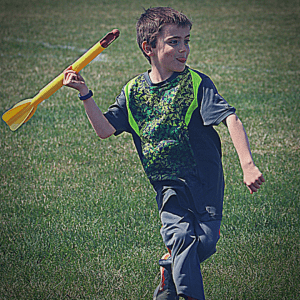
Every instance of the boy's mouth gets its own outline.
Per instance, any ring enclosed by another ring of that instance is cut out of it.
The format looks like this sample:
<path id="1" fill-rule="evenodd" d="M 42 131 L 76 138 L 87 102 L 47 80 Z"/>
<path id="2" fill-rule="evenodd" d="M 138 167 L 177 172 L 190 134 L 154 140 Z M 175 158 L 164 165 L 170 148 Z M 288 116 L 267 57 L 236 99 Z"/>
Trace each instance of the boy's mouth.
<path id="1" fill-rule="evenodd" d="M 177 58 L 178 61 L 182 63 L 185 63 L 187 59 L 185 58 Z"/>

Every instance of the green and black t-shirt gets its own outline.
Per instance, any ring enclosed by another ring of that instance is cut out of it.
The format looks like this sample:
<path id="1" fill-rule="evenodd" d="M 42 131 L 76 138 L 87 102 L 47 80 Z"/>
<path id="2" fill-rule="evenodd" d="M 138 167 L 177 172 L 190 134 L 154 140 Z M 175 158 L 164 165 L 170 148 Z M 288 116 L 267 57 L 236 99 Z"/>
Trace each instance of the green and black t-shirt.
<path id="1" fill-rule="evenodd" d="M 175 73 L 167 80 L 158 84 L 152 84 L 148 72 L 134 78 L 125 85 L 115 103 L 111 105 L 105 115 L 108 120 L 114 127 L 117 135 L 125 131 L 131 133 L 145 172 L 152 183 L 167 180 L 174 180 L 183 179 L 190 173 L 196 172 L 208 190 L 216 190 L 216 177 L 223 176 L 221 160 L 221 145 L 219 137 L 213 126 L 218 124 L 235 111 L 234 107 L 230 106 L 219 94 L 210 78 L 199 72 L 186 67 L 182 73 Z"/>

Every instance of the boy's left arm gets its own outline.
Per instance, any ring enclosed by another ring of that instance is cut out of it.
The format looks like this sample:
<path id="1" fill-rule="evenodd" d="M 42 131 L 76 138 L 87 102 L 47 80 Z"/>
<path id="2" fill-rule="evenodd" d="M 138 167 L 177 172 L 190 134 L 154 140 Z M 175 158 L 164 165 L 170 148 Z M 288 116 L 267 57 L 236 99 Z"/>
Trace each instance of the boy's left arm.
<path id="1" fill-rule="evenodd" d="M 242 123 L 239 119 L 236 114 L 230 114 L 224 121 L 225 125 L 226 124 L 235 148 L 239 157 L 240 163 L 243 171 L 244 177 L 244 182 L 248 188 L 251 194 L 257 191 L 265 180 L 262 174 L 259 169 L 255 165 L 252 156 L 248 139 L 247 135 Z"/>

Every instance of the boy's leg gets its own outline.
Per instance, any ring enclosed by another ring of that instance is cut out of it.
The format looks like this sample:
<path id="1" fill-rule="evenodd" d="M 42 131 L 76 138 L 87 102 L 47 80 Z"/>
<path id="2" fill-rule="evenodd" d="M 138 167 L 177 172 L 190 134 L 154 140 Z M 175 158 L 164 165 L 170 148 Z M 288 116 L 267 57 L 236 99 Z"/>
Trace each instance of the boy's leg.
<path id="1" fill-rule="evenodd" d="M 200 261 L 201 262 L 205 261 L 207 259 L 216 252 L 216 245 L 219 239 L 220 235 L 220 229 L 221 221 L 219 220 L 213 220 L 204 222 L 199 221 L 198 224 L 200 225 L 196 227 L 196 233 L 200 240 L 200 242 L 198 246 L 198 253 Z"/>
<path id="2" fill-rule="evenodd" d="M 198 221 L 196 216 L 189 210 L 182 208 L 179 204 L 176 196 L 172 196 L 165 205 L 161 213 L 161 218 L 163 225 L 161 232 L 164 241 L 167 247 L 171 249 L 173 264 L 173 278 L 179 295 L 183 295 L 193 297 L 200 300 L 204 299 L 204 292 L 200 267 L 200 263 L 214 253 L 219 231 L 220 221 L 212 221 L 204 224 Z M 204 243 L 200 243 L 202 239 Z"/>
<path id="3" fill-rule="evenodd" d="M 156 289 L 153 296 L 153 300 L 179 300 L 174 283 L 172 276 L 172 262 L 171 257 L 169 252 L 165 254 L 159 262 L 161 274 L 161 281 L 159 285 Z"/>

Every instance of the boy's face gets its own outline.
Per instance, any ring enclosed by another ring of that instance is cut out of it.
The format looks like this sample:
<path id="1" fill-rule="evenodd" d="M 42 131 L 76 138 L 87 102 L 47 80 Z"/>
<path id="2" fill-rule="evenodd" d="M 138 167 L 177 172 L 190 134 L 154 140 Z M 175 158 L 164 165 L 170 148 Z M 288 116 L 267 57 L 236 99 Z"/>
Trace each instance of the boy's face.
<path id="1" fill-rule="evenodd" d="M 157 38 L 156 47 L 151 49 L 151 54 L 149 55 L 151 60 L 152 71 L 152 75 L 159 75 L 160 80 L 165 80 L 171 76 L 175 72 L 182 72 L 185 68 L 186 62 L 190 51 L 189 47 L 190 29 L 189 27 L 179 27 L 173 24 L 169 24 L 164 26 Z"/>

